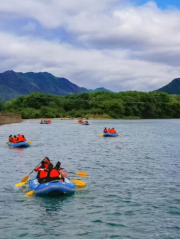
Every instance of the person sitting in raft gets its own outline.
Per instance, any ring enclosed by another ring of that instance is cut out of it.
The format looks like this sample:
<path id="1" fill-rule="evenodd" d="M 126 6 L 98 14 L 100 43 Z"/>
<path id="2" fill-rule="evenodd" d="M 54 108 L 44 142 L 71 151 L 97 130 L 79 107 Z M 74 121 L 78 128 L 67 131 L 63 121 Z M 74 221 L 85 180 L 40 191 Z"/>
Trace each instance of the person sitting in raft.
<path id="1" fill-rule="evenodd" d="M 46 157 L 42 160 L 44 160 L 46 169 L 50 170 L 48 171 L 52 170 L 53 166 L 53 165 L 48 157 Z"/>
<path id="2" fill-rule="evenodd" d="M 22 137 L 23 141 L 27 141 L 24 135 L 22 135 Z"/>
<path id="3" fill-rule="evenodd" d="M 108 132 L 109 133 L 111 133 L 111 129 L 109 127 Z"/>
<path id="4" fill-rule="evenodd" d="M 37 178 L 39 183 L 42 183 L 45 182 L 43 183 L 47 182 L 48 171 L 50 171 L 45 167 L 47 167 L 44 160 L 41 162 L 41 166 L 38 167 L 34 169 L 37 173 L 38 171 Z"/>
<path id="5" fill-rule="evenodd" d="M 26 140 L 23 135 L 18 134 L 18 137 L 17 142 L 22 142 L 26 141 Z"/>
<path id="6" fill-rule="evenodd" d="M 43 121 L 42 119 L 40 123 L 43 123 Z"/>
<path id="7" fill-rule="evenodd" d="M 13 138 L 11 134 L 9 137 L 9 142 L 12 142 L 13 140 Z"/>
<path id="8" fill-rule="evenodd" d="M 52 169 L 49 174 L 48 181 L 60 180 L 64 181 L 64 177 L 67 177 L 68 173 L 69 172 L 63 172 L 63 170 L 61 167 L 60 169 L 61 163 L 58 161 L 56 164 L 55 168 Z"/>
<path id="9" fill-rule="evenodd" d="M 64 178 L 68 176 L 68 172 L 64 172 L 63 170 L 64 169 L 60 167 L 61 165 L 62 164 L 58 161 L 57 163 L 59 167 L 59 171 L 63 180 L 64 180 Z"/>
<path id="10" fill-rule="evenodd" d="M 111 130 L 112 135 L 113 134 L 117 133 L 116 132 L 116 131 L 113 127 Z"/>
<path id="11" fill-rule="evenodd" d="M 104 133 L 107 133 L 108 131 L 106 127 L 105 126 Z"/>
<path id="12" fill-rule="evenodd" d="M 88 123 L 88 121 L 85 121 L 85 123 Z"/>
<path id="13" fill-rule="evenodd" d="M 13 143 L 17 143 L 18 139 L 15 134 L 12 141 Z"/>

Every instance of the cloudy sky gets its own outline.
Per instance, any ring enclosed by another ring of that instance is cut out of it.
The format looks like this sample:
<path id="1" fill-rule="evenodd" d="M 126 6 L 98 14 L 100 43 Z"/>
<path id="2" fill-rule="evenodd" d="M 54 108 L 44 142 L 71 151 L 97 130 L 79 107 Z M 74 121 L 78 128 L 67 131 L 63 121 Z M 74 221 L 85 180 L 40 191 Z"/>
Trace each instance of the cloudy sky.
<path id="1" fill-rule="evenodd" d="M 64 77 L 68 79 L 72 82 L 82 87 L 91 88 L 104 87 L 114 91 L 123 91 L 130 90 L 147 91 L 154 90 L 168 83 L 175 78 L 180 77 L 180 0 L 157 0 L 153 1 L 141 0 L 4 0 L 0 0 L 0 73 L 8 70 L 12 70 L 20 72 L 49 72 L 58 77 Z"/>

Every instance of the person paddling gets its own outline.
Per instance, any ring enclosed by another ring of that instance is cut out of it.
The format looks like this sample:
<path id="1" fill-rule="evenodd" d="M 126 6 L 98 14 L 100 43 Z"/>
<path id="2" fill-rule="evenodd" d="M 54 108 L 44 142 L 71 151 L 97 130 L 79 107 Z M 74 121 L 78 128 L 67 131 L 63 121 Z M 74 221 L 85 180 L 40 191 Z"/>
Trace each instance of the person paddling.
<path id="1" fill-rule="evenodd" d="M 47 165 L 46 167 L 45 162 L 44 160 L 42 161 L 40 166 L 34 169 L 37 173 L 38 171 L 37 178 L 39 183 L 42 183 L 47 181 L 48 171 L 47 167 L 46 169 Z"/>

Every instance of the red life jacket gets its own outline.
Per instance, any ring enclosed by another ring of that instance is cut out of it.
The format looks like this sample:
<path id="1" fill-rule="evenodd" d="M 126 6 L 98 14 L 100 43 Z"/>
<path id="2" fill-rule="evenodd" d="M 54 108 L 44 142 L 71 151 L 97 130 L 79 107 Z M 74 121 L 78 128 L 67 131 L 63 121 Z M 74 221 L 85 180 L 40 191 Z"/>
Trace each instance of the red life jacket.
<path id="1" fill-rule="evenodd" d="M 11 137 L 9 137 L 9 141 L 12 141 L 14 139 Z"/>
<path id="2" fill-rule="evenodd" d="M 49 177 L 52 178 L 59 177 L 60 174 L 58 170 L 54 168 L 50 171 Z"/>
<path id="3" fill-rule="evenodd" d="M 104 129 L 104 133 L 107 133 L 109 131 L 106 129 Z"/>
<path id="4" fill-rule="evenodd" d="M 48 172 L 43 169 L 42 170 L 40 169 L 38 173 L 38 176 L 37 177 L 41 179 L 44 178 L 46 178 L 48 174 Z"/>

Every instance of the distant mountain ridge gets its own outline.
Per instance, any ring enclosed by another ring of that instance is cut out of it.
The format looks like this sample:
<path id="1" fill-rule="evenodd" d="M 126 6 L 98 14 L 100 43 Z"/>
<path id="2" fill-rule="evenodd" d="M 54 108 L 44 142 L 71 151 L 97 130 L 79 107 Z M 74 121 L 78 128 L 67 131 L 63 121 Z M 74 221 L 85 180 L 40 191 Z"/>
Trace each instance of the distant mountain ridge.
<path id="1" fill-rule="evenodd" d="M 177 78 L 173 80 L 168 84 L 157 90 L 157 91 L 169 93 L 167 94 L 180 94 L 180 78 Z"/>
<path id="2" fill-rule="evenodd" d="M 93 92 L 100 91 L 107 91 L 111 92 L 111 91 L 104 88 L 98 88 L 94 90 L 88 89 L 81 87 L 78 86 L 69 81 L 68 79 L 64 78 L 55 77 L 55 76 L 47 72 L 41 72 L 37 73 L 31 72 L 24 73 L 20 72 L 15 72 L 11 70 L 7 71 L 3 72 L 5 73 L 0 73 L 0 97 L 3 101 L 7 101 L 11 99 L 16 98 L 20 96 L 34 92 L 48 93 L 51 94 L 60 95 L 62 96 L 75 93 Z"/>

